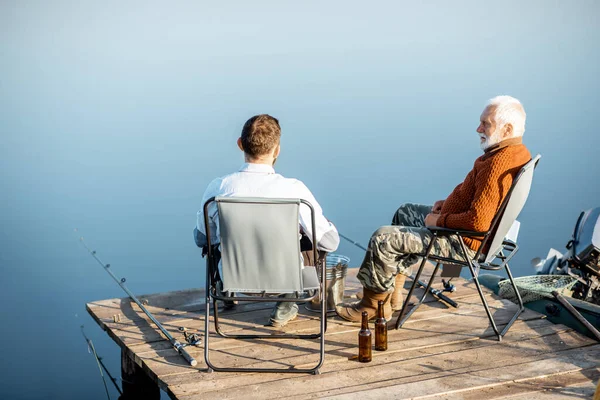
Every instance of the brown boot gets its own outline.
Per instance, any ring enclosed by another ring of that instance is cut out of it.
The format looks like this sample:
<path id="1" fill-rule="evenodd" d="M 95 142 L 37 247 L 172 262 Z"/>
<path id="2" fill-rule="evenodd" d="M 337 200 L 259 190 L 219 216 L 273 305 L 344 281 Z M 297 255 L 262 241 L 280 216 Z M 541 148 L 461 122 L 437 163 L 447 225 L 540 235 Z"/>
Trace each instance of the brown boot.
<path id="1" fill-rule="evenodd" d="M 395 280 L 395 287 L 394 291 L 391 296 L 390 304 L 393 311 L 401 310 L 403 303 L 403 297 L 402 293 L 406 278 L 406 275 L 402 274 L 397 274 Z"/>
<path id="2" fill-rule="evenodd" d="M 390 305 L 391 292 L 377 293 L 365 288 L 363 290 L 363 296 L 361 300 L 353 303 L 347 303 L 336 306 L 336 311 L 339 316 L 344 319 L 353 322 L 360 322 L 362 318 L 362 312 L 367 311 L 369 319 L 372 319 L 376 317 L 378 303 L 380 300 L 384 301 L 384 317 L 389 321 L 391 318 L 393 312 Z"/>

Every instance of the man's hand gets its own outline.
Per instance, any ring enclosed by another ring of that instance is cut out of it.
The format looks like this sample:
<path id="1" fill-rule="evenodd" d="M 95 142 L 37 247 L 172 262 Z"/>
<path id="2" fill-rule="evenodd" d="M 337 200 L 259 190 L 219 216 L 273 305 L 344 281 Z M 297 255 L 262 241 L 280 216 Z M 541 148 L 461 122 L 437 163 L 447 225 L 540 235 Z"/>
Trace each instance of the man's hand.
<path id="1" fill-rule="evenodd" d="M 440 214 L 437 214 L 431 213 L 426 216 L 424 222 L 426 227 L 427 226 L 437 226 L 437 222 L 440 216 Z"/>
<path id="2" fill-rule="evenodd" d="M 444 203 L 444 200 L 439 200 L 435 202 L 432 209 L 432 213 L 435 214 L 440 214 Z"/>

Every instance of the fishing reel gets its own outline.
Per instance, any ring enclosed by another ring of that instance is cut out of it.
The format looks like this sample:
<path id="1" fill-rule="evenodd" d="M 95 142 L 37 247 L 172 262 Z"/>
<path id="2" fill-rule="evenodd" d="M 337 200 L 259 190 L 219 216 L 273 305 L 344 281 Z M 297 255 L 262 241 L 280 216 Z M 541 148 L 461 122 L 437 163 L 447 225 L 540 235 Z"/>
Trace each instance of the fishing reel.
<path id="1" fill-rule="evenodd" d="M 187 345 L 200 346 L 202 343 L 202 337 L 200 333 L 189 333 L 186 327 L 179 327 L 178 330 L 183 333 L 185 341 L 187 342 Z"/>
<path id="2" fill-rule="evenodd" d="M 583 270 L 572 272 L 569 275 L 577 277 L 578 280 L 573 287 L 573 292 L 572 297 L 581 300 L 600 305 L 600 279 L 594 275 L 588 274 Z"/>
<path id="3" fill-rule="evenodd" d="M 447 281 L 444 279 L 442 279 L 442 283 L 444 288 L 443 291 L 446 292 L 450 292 L 452 293 L 456 291 L 456 289 L 455 285 L 451 283 L 451 282 L 453 278 L 451 278 Z"/>

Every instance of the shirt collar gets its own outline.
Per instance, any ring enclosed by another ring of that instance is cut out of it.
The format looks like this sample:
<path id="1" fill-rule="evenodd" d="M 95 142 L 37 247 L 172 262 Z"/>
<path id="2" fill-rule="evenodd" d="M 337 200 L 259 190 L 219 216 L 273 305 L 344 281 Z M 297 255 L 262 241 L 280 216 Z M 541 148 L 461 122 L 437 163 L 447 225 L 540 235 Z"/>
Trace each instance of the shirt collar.
<path id="1" fill-rule="evenodd" d="M 485 154 L 496 152 L 496 151 L 508 146 L 522 144 L 522 138 L 520 137 L 517 137 L 513 138 L 507 139 L 487 148 L 484 152 Z"/>
<path id="2" fill-rule="evenodd" d="M 239 172 L 246 172 L 259 173 L 274 174 L 275 172 L 274 168 L 272 166 L 264 164 L 246 163 L 244 163 L 239 170 Z"/>

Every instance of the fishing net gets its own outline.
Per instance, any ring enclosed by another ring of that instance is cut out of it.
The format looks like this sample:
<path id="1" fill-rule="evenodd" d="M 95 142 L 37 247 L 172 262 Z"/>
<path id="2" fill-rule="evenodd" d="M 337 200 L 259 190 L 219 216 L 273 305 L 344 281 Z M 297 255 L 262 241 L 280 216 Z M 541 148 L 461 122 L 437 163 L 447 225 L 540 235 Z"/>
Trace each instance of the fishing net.
<path id="1" fill-rule="evenodd" d="M 569 296 L 573 285 L 577 282 L 576 278 L 566 275 L 536 275 L 513 278 L 524 303 L 526 303 L 546 298 L 554 298 L 551 291 L 556 291 L 561 294 Z M 509 279 L 498 282 L 499 288 L 499 295 L 516 303 L 517 299 Z"/>

